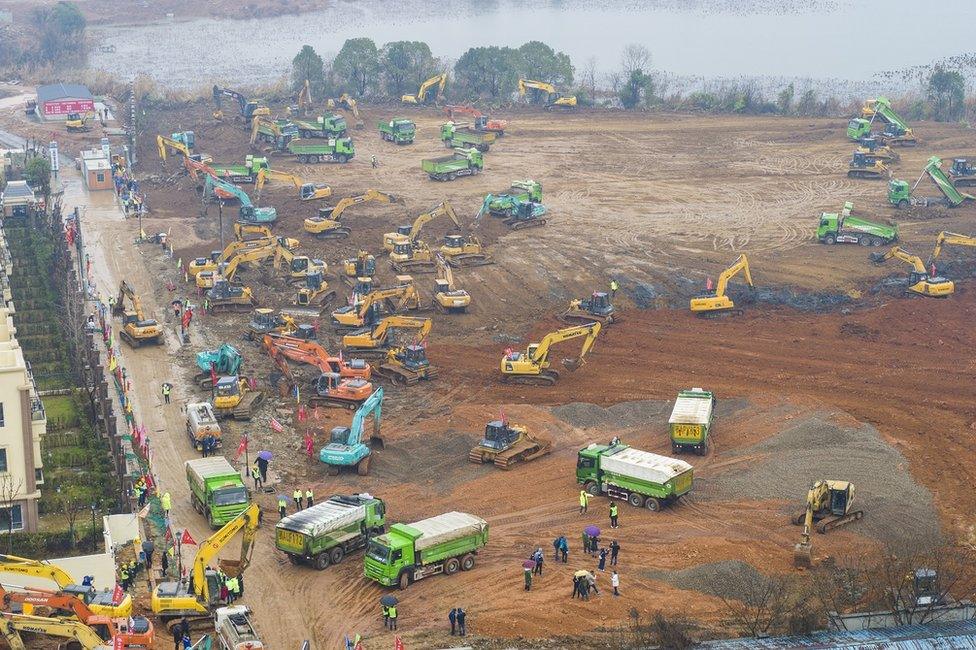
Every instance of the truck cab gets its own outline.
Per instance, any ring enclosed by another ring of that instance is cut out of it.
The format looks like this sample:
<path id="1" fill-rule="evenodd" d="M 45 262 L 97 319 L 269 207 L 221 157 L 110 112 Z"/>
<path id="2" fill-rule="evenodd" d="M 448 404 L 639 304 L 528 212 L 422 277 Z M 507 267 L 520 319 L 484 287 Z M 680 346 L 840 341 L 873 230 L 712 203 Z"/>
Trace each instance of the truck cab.
<path id="1" fill-rule="evenodd" d="M 589 482 L 599 482 L 599 457 L 612 447 L 609 445 L 591 445 L 580 450 L 578 454 L 576 475 L 578 484 L 585 484 Z"/>
<path id="2" fill-rule="evenodd" d="M 404 570 L 413 567 L 416 563 L 414 542 L 421 536 L 420 532 L 402 524 L 394 524 L 388 533 L 370 541 L 367 548 L 364 570 L 366 576 L 385 586 L 394 586 L 401 583 L 401 574 L 409 580 Z"/>
<path id="3" fill-rule="evenodd" d="M 854 118 L 849 121 L 847 131 L 847 135 L 849 139 L 857 141 L 869 136 L 871 132 L 871 121 L 861 118 Z"/>

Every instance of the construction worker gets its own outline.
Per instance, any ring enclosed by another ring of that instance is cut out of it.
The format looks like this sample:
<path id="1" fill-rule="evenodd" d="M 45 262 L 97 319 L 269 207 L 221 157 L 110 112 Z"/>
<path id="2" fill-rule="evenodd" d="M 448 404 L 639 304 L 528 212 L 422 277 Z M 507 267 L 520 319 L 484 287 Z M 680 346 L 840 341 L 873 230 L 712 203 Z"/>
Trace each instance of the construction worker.
<path id="1" fill-rule="evenodd" d="M 466 636 L 466 611 L 462 608 L 457 608 L 457 617 L 458 631 L 460 636 Z"/>
<path id="2" fill-rule="evenodd" d="M 250 474 L 254 482 L 254 488 L 255 492 L 259 489 L 259 485 L 262 483 L 260 471 L 257 464 L 253 464 L 250 470 Z"/>
<path id="3" fill-rule="evenodd" d="M 589 495 L 585 490 L 581 490 L 579 496 L 580 514 L 586 514 L 587 510 Z"/>
<path id="4" fill-rule="evenodd" d="M 293 493 L 293 500 L 296 507 L 296 511 L 300 511 L 302 508 L 302 492 L 300 488 L 296 488 Z"/>
<path id="5" fill-rule="evenodd" d="M 284 495 L 279 495 L 278 502 L 279 520 L 285 518 L 286 514 L 286 507 L 287 503 L 286 499 Z"/>
<path id="6" fill-rule="evenodd" d="M 170 396 L 172 388 L 171 384 L 165 381 L 162 385 L 162 396 L 163 394 L 165 404 L 170 404 Z"/>
<path id="7" fill-rule="evenodd" d="M 456 636 L 457 616 L 457 608 L 452 608 L 449 613 L 448 617 L 451 625 L 451 636 Z"/>
<path id="8" fill-rule="evenodd" d="M 121 587 L 124 591 L 128 590 L 129 586 L 129 578 L 128 567 L 127 563 L 123 563 L 119 568 L 119 583 Z"/>
<path id="9" fill-rule="evenodd" d="M 617 564 L 619 550 L 620 546 L 616 539 L 611 541 L 610 548 L 610 562 L 611 566 L 616 566 Z"/>
<path id="10" fill-rule="evenodd" d="M 532 571 L 529 567 L 525 567 L 523 572 L 524 576 L 524 591 L 531 591 L 532 579 Z"/>
<path id="11" fill-rule="evenodd" d="M 611 277 L 610 284 L 611 300 L 615 295 L 615 294 L 619 288 L 619 286 L 616 280 L 612 278 Z"/>
<path id="12" fill-rule="evenodd" d="M 389 629 L 389 607 L 386 605 L 382 605 L 382 610 L 384 625 L 384 629 Z"/>
<path id="13" fill-rule="evenodd" d="M 375 155 L 371 155 L 371 164 L 373 169 L 377 169 L 378 163 L 377 159 Z"/>
<path id="14" fill-rule="evenodd" d="M 313 504 L 313 492 L 311 488 L 307 488 L 305 491 L 305 508 L 311 508 Z"/>
<path id="15" fill-rule="evenodd" d="M 618 528 L 618 507 L 615 502 L 611 501 L 609 505 L 609 513 L 611 524 L 611 528 Z"/>
<path id="16" fill-rule="evenodd" d="M 169 492 L 165 492 L 161 498 L 161 506 L 164 512 L 165 517 L 169 517 L 171 506 L 171 496 Z"/>
<path id="17" fill-rule="evenodd" d="M 396 605 L 391 605 L 388 609 L 390 624 L 390 629 L 395 631 L 397 628 L 397 620 L 398 614 Z"/>

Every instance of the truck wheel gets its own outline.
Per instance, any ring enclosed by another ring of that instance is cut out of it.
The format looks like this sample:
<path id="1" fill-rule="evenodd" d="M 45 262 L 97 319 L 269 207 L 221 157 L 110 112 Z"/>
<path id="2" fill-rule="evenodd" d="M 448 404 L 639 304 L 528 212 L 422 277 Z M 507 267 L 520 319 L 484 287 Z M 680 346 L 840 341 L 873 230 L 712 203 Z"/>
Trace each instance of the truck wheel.
<path id="1" fill-rule="evenodd" d="M 834 235 L 826 235 L 823 239 L 823 243 L 827 245 L 833 245 L 836 243 L 836 239 Z"/>
<path id="2" fill-rule="evenodd" d="M 589 482 L 585 487 L 587 493 L 592 496 L 601 496 L 602 492 L 598 483 L 593 482 Z"/>
<path id="3" fill-rule="evenodd" d="M 403 590 L 407 589 L 410 583 L 409 573 L 405 572 L 400 575 L 399 580 L 399 589 Z"/>
<path id="4" fill-rule="evenodd" d="M 644 499 L 642 495 L 635 493 L 631 493 L 628 497 L 628 502 L 633 506 L 639 508 L 644 505 Z"/>
<path id="5" fill-rule="evenodd" d="M 900 199 L 896 205 L 896 208 L 900 210 L 905 209 L 909 207 L 909 201 L 906 199 Z"/>
<path id="6" fill-rule="evenodd" d="M 873 247 L 878 247 L 882 246 L 884 242 L 881 238 L 877 237 L 872 237 L 872 241 L 871 243 Z"/>
<path id="7" fill-rule="evenodd" d="M 327 568 L 330 564 L 329 557 L 329 553 L 324 552 L 314 557 L 313 564 L 314 568 L 321 571 Z"/>
<path id="8" fill-rule="evenodd" d="M 308 162 L 308 157 L 304 155 L 300 155 L 296 158 L 298 158 L 298 162 L 303 163 L 303 164 Z"/>
<path id="9" fill-rule="evenodd" d="M 648 497 L 645 503 L 645 507 L 649 510 L 653 512 L 658 512 L 661 508 L 661 504 L 659 500 L 653 497 Z"/>
<path id="10" fill-rule="evenodd" d="M 340 563 L 344 557 L 344 552 L 341 546 L 336 546 L 338 547 L 333 548 L 329 554 L 330 563 L 334 565 Z"/>
<path id="11" fill-rule="evenodd" d="M 450 558 L 445 562 L 444 573 L 447 575 L 452 575 L 458 572 L 460 568 L 460 561 L 456 558 Z"/>
<path id="12" fill-rule="evenodd" d="M 295 555 L 288 553 L 290 554 L 286 554 L 289 560 L 292 565 L 299 565 L 301 562 L 301 558 Z"/>
<path id="13" fill-rule="evenodd" d="M 866 235 L 858 237 L 858 242 L 860 246 L 866 247 L 871 245 L 871 237 Z"/>
<path id="14" fill-rule="evenodd" d="M 672 442 L 672 452 L 676 454 L 680 453 L 680 446 L 676 443 Z"/>
<path id="15" fill-rule="evenodd" d="M 461 560 L 461 571 L 468 571 L 474 568 L 475 564 L 475 556 L 472 554 L 468 554 L 463 556 Z"/>
<path id="16" fill-rule="evenodd" d="M 211 512 L 208 512 L 206 516 L 207 522 L 211 529 L 216 528 L 214 524 L 213 517 Z"/>

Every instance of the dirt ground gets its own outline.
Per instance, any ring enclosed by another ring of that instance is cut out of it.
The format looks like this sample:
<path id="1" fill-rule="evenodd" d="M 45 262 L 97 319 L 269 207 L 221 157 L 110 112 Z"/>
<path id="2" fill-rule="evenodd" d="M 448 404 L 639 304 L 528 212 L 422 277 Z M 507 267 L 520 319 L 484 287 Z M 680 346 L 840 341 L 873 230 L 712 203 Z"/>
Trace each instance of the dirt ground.
<path id="1" fill-rule="evenodd" d="M 842 121 L 607 113 L 497 115 L 510 120 L 510 132 L 487 153 L 484 174 L 441 185 L 419 171 L 419 159 L 444 153 L 436 135 L 441 113 L 366 107 L 367 131 L 353 132 L 357 155 L 349 165 L 302 166 L 275 158 L 272 167 L 331 185 L 337 198 L 372 187 L 401 195 L 404 204 L 354 206 L 345 217 L 354 234 L 342 243 L 321 243 L 302 232 L 301 221 L 319 206 L 298 201 L 291 186 L 268 184 L 262 203 L 279 209 L 275 233 L 301 238 L 302 252 L 334 263 L 363 247 L 379 254 L 381 234 L 448 198 L 468 225 L 486 192 L 501 192 L 512 179 L 533 178 L 543 184 L 550 225 L 513 234 L 487 216 L 476 230 L 497 263 L 455 274 L 474 299 L 469 315 L 436 317 L 428 352 L 441 373 L 436 382 L 406 389 L 387 386 L 383 427 L 387 447 L 377 453 L 369 476 L 327 476 L 320 462 L 305 460 L 299 447 L 304 426 L 323 431 L 349 420 L 346 412 L 322 411 L 307 424 L 296 423 L 290 401 L 269 405 L 249 424 L 229 423 L 224 453 L 230 457 L 245 430 L 256 448 L 273 450 L 282 493 L 313 484 L 317 495 L 366 490 L 387 500 L 393 521 L 412 521 L 456 508 L 483 516 L 491 525 L 491 540 L 474 572 L 422 581 L 401 594 L 401 634 L 423 648 L 447 643 L 446 614 L 455 605 L 467 608 L 472 632 L 484 644 L 572 636 L 582 646 L 606 641 L 597 629 L 625 626 L 629 609 L 682 613 L 718 634 L 724 633 L 720 585 L 735 571 L 788 572 L 798 532 L 787 519 L 817 478 L 852 479 L 867 517 L 862 523 L 813 540 L 816 559 L 844 554 L 852 546 L 914 543 L 944 535 L 961 543 L 976 543 L 972 521 L 976 411 L 972 399 L 975 298 L 970 257 L 953 250 L 944 253 L 958 282 L 956 294 L 945 300 L 909 299 L 884 278 L 905 276 L 901 266 L 874 267 L 861 247 L 823 247 L 811 239 L 818 214 L 853 199 L 862 212 L 899 221 L 904 246 L 926 257 L 939 229 L 974 232 L 974 207 L 903 215 L 885 206 L 885 183 L 846 179 L 849 152 Z M 616 436 L 641 449 L 669 454 L 666 422 L 676 390 L 693 386 L 714 390 L 719 400 L 714 445 L 707 458 L 689 457 L 696 470 L 696 490 L 676 506 L 656 514 L 621 506 L 621 528 L 603 538 L 620 540 L 621 598 L 606 593 L 609 577 L 599 575 L 600 597 L 587 603 L 569 599 L 571 572 L 595 564 L 580 554 L 577 539 L 586 524 L 608 527 L 605 499 L 594 499 L 586 516 L 578 514 L 574 473 L 577 448 Z M 189 347 L 177 344 L 168 301 L 188 292 L 157 246 L 132 246 L 136 223 L 99 210 L 85 215 L 105 291 L 125 276 L 167 327 L 167 347 L 126 352 L 127 366 L 138 379 L 137 402 L 154 436 L 157 472 L 174 495 L 174 517 L 199 539 L 208 533 L 186 499 L 181 463 L 191 456 L 178 406 L 160 406 L 159 382 L 176 380 L 177 403 L 207 397 L 187 385 L 195 352 L 238 340 L 244 316 L 198 316 Z M 271 648 L 310 638 L 317 647 L 334 647 L 343 634 L 361 632 L 370 644 L 389 644 L 376 603 L 383 592 L 362 578 L 358 556 L 324 572 L 293 566 L 274 547 L 269 525 L 260 533 L 244 596 Z M 501 385 L 496 373 L 503 348 L 540 340 L 570 298 L 604 288 L 611 274 L 620 279 L 623 322 L 606 329 L 584 367 L 549 388 Z M 215 248 L 215 208 L 205 219 L 190 181 L 160 170 L 148 133 L 138 148 L 150 211 L 146 231 L 169 231 L 183 260 Z M 510 472 L 469 465 L 465 456 L 487 421 L 502 414 L 555 441 L 553 454 Z M 749 253 L 757 285 L 768 291 L 740 317 L 707 322 L 687 313 L 687 298 L 743 251 Z M 193 128 L 201 150 L 223 163 L 242 159 L 249 149 L 240 126 L 213 123 L 201 107 L 150 116 L 160 133 Z M 929 154 L 948 158 L 974 150 L 976 137 L 959 126 L 926 124 L 915 127 L 925 144 L 903 152 L 895 176 L 914 181 Z M 529 594 L 521 590 L 521 560 L 562 533 L 571 540 L 570 564 L 549 564 Z M 402 149 L 378 140 L 374 123 L 397 114 L 412 116 L 419 124 L 418 142 Z M 262 285 L 260 272 L 241 274 L 266 304 L 283 306 L 289 298 Z M 261 350 L 242 343 L 249 371 L 263 381 L 272 368 Z M 421 238 L 437 242 L 448 225 L 433 221 Z M 323 325 L 320 340 L 334 350 L 338 339 Z M 282 435 L 268 428 L 272 414 L 287 425 Z M 380 279 L 389 282 L 393 275 L 380 259 Z M 260 495 L 261 505 L 273 512 L 273 495 Z M 415 276 L 424 292 L 433 276 Z"/>

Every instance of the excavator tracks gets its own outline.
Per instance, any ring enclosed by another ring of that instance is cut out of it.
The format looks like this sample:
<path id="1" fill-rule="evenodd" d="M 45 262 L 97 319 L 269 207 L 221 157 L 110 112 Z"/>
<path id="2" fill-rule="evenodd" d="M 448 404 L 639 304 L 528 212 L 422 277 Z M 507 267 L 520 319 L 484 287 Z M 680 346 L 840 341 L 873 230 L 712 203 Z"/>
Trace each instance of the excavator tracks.
<path id="1" fill-rule="evenodd" d="M 534 385 L 550 386 L 555 384 L 558 380 L 560 374 L 554 370 L 548 369 L 537 375 L 503 375 L 502 382 L 511 384 Z"/>
<path id="2" fill-rule="evenodd" d="M 504 470 L 508 470 L 519 463 L 526 462 L 539 458 L 551 452 L 552 448 L 552 442 L 548 440 L 523 439 L 507 449 L 499 452 L 481 446 L 477 446 L 470 450 L 468 458 L 469 462 L 480 465 L 491 462 L 497 467 Z"/>
<path id="3" fill-rule="evenodd" d="M 859 511 L 848 512 L 846 515 L 839 517 L 832 517 L 823 519 L 815 525 L 816 532 L 823 534 L 863 518 L 864 512 L 859 510 Z"/>
<path id="4" fill-rule="evenodd" d="M 232 415 L 234 419 L 249 420 L 253 417 L 254 413 L 264 400 L 264 393 L 259 391 L 253 391 L 246 394 L 238 405 L 232 409 Z"/>
<path id="5" fill-rule="evenodd" d="M 319 240 L 340 239 L 345 239 L 349 237 L 351 233 L 351 228 L 341 227 L 339 228 L 335 228 L 318 233 L 314 233 L 314 237 Z"/>
<path id="6" fill-rule="evenodd" d="M 461 254 L 448 258 L 448 262 L 452 267 L 456 268 L 473 267 L 494 264 L 494 259 L 490 256 L 486 254 Z"/>
<path id="7" fill-rule="evenodd" d="M 402 274 L 425 273 L 436 273 L 436 264 L 434 261 L 426 262 L 391 262 L 391 268 L 398 273 Z"/>
<path id="8" fill-rule="evenodd" d="M 429 366 L 424 373 L 419 373 L 391 364 L 383 364 L 377 367 L 374 367 L 373 372 L 378 377 L 389 380 L 396 385 L 404 385 L 408 386 L 413 385 L 422 380 L 430 380 L 436 378 L 439 374 L 437 369 Z"/>
<path id="9" fill-rule="evenodd" d="M 620 317 L 616 313 L 606 317 L 585 313 L 575 313 L 567 311 L 559 316 L 560 321 L 571 324 L 588 324 L 598 322 L 604 325 L 608 325 L 620 322 Z"/>
<path id="10" fill-rule="evenodd" d="M 320 396 L 316 395 L 309 399 L 309 405 L 313 407 L 322 406 L 333 408 L 342 408 L 350 410 L 354 410 L 360 406 L 363 400 L 349 400 L 336 397 Z"/>
<path id="11" fill-rule="evenodd" d="M 543 218 L 535 218 L 537 219 L 526 220 L 510 219 L 506 219 L 503 223 L 508 226 L 514 231 L 537 227 L 541 227 L 547 225 L 547 219 Z"/>

